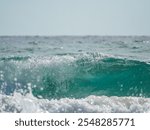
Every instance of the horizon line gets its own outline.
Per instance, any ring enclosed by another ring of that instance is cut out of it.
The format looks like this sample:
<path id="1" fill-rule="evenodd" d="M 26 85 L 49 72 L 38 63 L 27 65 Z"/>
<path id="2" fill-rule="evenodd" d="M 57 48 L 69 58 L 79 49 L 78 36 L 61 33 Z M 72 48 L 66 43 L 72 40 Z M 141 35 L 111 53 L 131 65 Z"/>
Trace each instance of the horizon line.
<path id="1" fill-rule="evenodd" d="M 70 37 L 68 36 L 73 37 L 85 37 L 92 36 L 90 37 L 94 36 L 92 37 L 97 36 L 98 36 L 101 37 L 99 36 L 103 37 L 107 36 L 107 37 L 111 36 L 109 37 L 117 37 L 121 36 L 119 37 L 124 36 L 124 37 L 133 36 L 133 37 L 140 36 L 150 36 L 150 35 L 137 35 L 139 34 L 133 35 L 88 35 L 90 34 L 84 35 L 38 35 L 35 34 L 31 35 L 0 35 L 0 37 L 20 37 L 18 36 L 23 37 L 32 37 L 30 36 L 35 37 L 43 37 L 41 36 L 46 37 Z"/>

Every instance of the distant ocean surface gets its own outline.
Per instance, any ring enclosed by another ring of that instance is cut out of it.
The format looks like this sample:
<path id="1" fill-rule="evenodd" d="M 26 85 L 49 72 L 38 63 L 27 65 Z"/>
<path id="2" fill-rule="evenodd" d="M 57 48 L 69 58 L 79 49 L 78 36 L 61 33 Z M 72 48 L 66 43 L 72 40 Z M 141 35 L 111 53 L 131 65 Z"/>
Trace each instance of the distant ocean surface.
<path id="1" fill-rule="evenodd" d="M 0 36 L 0 112 L 11 112 L 15 113 L 24 112 L 30 113 L 35 112 L 71 112 L 75 113 L 82 112 L 109 112 L 107 113 L 116 112 L 130 112 L 137 113 L 150 112 L 150 37 L 146 36 L 53 36 L 49 37 L 39 36 Z"/>

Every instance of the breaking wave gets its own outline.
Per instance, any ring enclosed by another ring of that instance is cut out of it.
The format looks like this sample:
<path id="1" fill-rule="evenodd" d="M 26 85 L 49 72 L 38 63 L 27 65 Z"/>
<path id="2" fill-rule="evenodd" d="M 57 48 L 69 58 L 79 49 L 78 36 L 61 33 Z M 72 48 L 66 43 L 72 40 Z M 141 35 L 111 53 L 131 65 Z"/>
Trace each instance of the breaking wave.
<path id="1" fill-rule="evenodd" d="M 29 88 L 31 88 L 34 96 L 41 98 L 50 99 L 54 98 L 58 99 L 63 98 L 82 98 L 86 97 L 90 95 L 95 95 L 99 96 L 103 95 L 108 96 L 129 96 L 146 97 L 150 97 L 150 86 L 149 88 L 150 80 L 150 65 L 145 62 L 111 56 L 98 53 L 88 53 L 84 54 L 80 54 L 76 55 L 72 54 L 57 55 L 49 57 L 43 57 L 33 58 L 27 57 L 16 57 L 2 58 L 0 61 L 0 81 L 1 93 L 8 95 L 12 94 L 16 91 L 25 94 L 29 92 Z"/>

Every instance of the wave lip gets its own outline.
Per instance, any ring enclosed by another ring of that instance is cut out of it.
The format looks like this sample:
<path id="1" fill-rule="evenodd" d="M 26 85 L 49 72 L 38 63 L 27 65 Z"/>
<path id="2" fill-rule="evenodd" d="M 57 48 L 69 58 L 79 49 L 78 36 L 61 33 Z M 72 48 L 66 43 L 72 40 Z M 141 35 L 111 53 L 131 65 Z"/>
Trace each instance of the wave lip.
<path id="1" fill-rule="evenodd" d="M 8 112 L 27 113 L 35 112 L 38 113 L 47 113 L 45 112 L 52 113 L 79 113 L 149 113 L 150 111 L 150 98 L 132 97 L 119 97 L 115 96 L 111 97 L 103 96 L 96 96 L 92 95 L 85 98 L 77 99 L 61 98 L 63 99 L 58 100 L 54 99 L 50 100 L 44 99 L 39 99 L 30 94 L 28 94 L 25 96 L 20 95 L 22 94 L 16 93 L 12 96 L 0 95 L 0 100 L 2 101 L 0 104 L 0 112 Z"/>

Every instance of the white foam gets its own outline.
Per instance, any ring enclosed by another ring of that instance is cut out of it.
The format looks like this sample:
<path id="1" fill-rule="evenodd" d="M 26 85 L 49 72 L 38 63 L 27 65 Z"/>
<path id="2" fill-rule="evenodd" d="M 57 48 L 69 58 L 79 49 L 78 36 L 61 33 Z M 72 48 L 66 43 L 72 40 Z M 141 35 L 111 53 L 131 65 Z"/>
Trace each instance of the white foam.
<path id="1" fill-rule="evenodd" d="M 56 112 L 56 113 L 63 112 L 100 112 L 100 113 L 104 112 L 108 113 L 115 112 L 119 112 L 119 113 L 124 112 L 143 113 L 147 112 L 146 113 L 150 112 L 150 98 L 134 97 L 119 97 L 95 96 L 92 95 L 82 99 L 75 99 L 63 98 L 59 100 L 54 99 L 50 100 L 44 99 L 39 99 L 30 94 L 28 94 L 24 96 L 18 93 L 16 93 L 12 96 L 8 96 L 0 94 L 0 112 L 12 112 L 31 113 L 37 113 Z"/>

